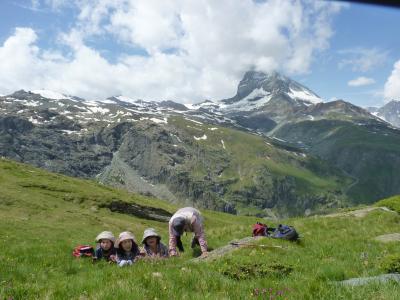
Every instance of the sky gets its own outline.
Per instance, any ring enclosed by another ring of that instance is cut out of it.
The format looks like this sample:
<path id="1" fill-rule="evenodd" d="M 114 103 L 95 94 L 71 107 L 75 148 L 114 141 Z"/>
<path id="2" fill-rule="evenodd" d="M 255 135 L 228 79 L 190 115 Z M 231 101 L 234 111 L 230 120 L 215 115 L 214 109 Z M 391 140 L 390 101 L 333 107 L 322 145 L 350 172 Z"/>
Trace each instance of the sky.
<path id="1" fill-rule="evenodd" d="M 210 99 L 215 101 L 233 96 L 245 72 L 253 69 L 266 72 L 276 70 L 308 87 L 326 101 L 342 99 L 360 106 L 380 106 L 393 99 L 400 100 L 400 9 L 378 6 L 329 1 L 291 0 L 174 0 L 1 0 L 0 5 L 0 94 L 6 95 L 21 89 L 29 90 L 46 89 L 90 99 L 104 99 L 111 96 L 122 95 L 135 99 L 154 100 L 172 100 L 183 103 L 192 103 Z"/>

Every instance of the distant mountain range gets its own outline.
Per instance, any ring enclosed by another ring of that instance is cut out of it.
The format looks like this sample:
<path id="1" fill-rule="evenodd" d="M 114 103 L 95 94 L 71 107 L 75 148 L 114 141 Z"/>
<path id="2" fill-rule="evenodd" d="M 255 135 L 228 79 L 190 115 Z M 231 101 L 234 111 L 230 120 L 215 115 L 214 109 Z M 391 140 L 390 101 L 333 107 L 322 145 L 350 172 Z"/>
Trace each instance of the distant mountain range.
<path id="1" fill-rule="evenodd" d="M 79 177 L 94 178 L 105 183 L 176 202 L 241 214 L 279 215 L 303 214 L 338 206 L 372 202 L 384 197 L 400 193 L 400 131 L 375 114 L 342 100 L 325 102 L 308 88 L 276 72 L 268 74 L 249 70 L 239 83 L 236 95 L 232 98 L 193 104 L 182 104 L 171 101 L 145 101 L 119 96 L 97 101 L 92 101 L 51 91 L 41 90 L 27 92 L 22 90 L 0 98 L 0 155 L 58 172 Z"/>
<path id="2" fill-rule="evenodd" d="M 393 100 L 380 107 L 381 108 L 375 107 L 369 107 L 366 109 L 374 115 L 386 121 L 396 127 L 400 128 L 400 101 Z"/>

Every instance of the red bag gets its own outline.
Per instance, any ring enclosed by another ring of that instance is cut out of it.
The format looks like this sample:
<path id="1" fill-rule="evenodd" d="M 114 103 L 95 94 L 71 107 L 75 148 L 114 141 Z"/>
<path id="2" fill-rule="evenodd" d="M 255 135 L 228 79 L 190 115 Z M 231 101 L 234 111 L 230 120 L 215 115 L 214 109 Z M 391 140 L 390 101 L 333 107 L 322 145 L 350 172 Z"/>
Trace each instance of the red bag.
<path id="1" fill-rule="evenodd" d="M 94 255 L 94 250 L 92 246 L 88 245 L 79 245 L 74 248 L 72 255 L 79 258 L 80 257 L 93 257 Z"/>
<path id="2" fill-rule="evenodd" d="M 267 225 L 259 222 L 257 222 L 257 223 L 253 225 L 253 229 L 252 234 L 253 238 L 255 236 L 267 236 L 267 229 L 268 229 Z"/>

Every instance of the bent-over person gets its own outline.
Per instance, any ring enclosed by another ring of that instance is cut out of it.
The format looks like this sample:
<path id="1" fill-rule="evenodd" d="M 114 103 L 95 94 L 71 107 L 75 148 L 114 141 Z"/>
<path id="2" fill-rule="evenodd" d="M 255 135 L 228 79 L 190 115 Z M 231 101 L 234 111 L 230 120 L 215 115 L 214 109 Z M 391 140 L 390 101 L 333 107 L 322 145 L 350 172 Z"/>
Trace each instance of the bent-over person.
<path id="1" fill-rule="evenodd" d="M 194 248 L 196 244 L 200 246 L 202 252 L 202 256 L 207 256 L 207 244 L 204 231 L 203 220 L 200 211 L 192 207 L 186 207 L 178 210 L 171 218 L 169 222 L 169 252 L 170 256 L 176 256 L 177 252 L 176 248 L 178 248 L 180 252 L 183 252 L 184 250 L 181 239 L 183 232 L 193 232 L 194 234 L 192 241 L 191 247 Z"/>

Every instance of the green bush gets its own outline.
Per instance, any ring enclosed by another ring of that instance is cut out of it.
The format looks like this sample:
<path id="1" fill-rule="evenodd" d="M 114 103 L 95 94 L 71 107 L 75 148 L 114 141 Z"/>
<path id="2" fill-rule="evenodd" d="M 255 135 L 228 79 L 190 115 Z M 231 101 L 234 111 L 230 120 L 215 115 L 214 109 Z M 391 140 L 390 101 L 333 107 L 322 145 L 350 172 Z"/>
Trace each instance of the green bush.
<path id="1" fill-rule="evenodd" d="M 381 263 L 381 267 L 385 272 L 390 273 L 400 273 L 400 254 L 396 254 L 394 255 L 389 255 L 384 258 Z"/>
<path id="2" fill-rule="evenodd" d="M 376 206 L 384 206 L 397 212 L 398 213 L 400 213 L 400 195 L 397 195 L 392 197 L 384 199 L 376 203 Z"/>
<path id="3" fill-rule="evenodd" d="M 222 274 L 227 276 L 233 279 L 240 280 L 250 279 L 256 277 L 260 278 L 263 277 L 283 277 L 289 275 L 293 271 L 293 267 L 277 263 L 268 264 L 258 263 L 247 263 L 245 264 L 233 264 L 227 267 L 222 270 Z"/>

